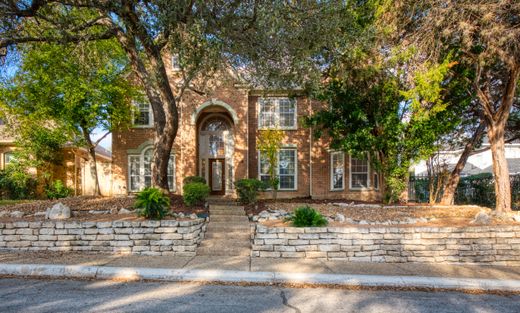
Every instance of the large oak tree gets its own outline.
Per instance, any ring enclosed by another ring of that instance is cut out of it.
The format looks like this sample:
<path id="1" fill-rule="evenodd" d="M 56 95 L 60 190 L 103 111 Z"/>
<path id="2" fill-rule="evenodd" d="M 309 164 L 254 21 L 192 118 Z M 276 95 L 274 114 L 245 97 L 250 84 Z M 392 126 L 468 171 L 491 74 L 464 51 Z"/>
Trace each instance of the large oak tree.
<path id="1" fill-rule="evenodd" d="M 16 48 L 25 44 L 51 43 L 62 44 L 116 38 L 128 57 L 137 81 L 142 88 L 151 105 L 154 117 L 154 147 L 152 167 L 152 185 L 168 191 L 167 170 L 169 155 L 179 127 L 178 104 L 185 90 L 191 89 L 193 80 L 209 75 L 221 66 L 234 66 L 253 80 L 262 81 L 264 87 L 276 80 L 290 86 L 301 85 L 303 81 L 319 77 L 314 70 L 318 62 L 311 56 L 321 48 L 320 42 L 333 36 L 337 30 L 335 23 L 340 15 L 336 14 L 336 9 L 344 7 L 342 1 L 320 2 L 212 0 L 148 1 L 116 0 L 9 0 L 0 2 L 0 48 L 3 53 L 16 53 Z M 179 55 L 182 70 L 180 84 L 173 88 L 169 81 L 163 58 L 167 52 Z M 264 73 L 265 80 L 257 80 Z"/>

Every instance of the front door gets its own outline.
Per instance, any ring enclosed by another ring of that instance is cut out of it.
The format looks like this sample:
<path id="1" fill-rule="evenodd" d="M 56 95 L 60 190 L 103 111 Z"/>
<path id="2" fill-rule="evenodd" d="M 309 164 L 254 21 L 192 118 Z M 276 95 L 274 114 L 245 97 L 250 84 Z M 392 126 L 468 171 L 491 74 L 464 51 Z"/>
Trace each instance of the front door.
<path id="1" fill-rule="evenodd" d="M 209 182 L 210 190 L 212 195 L 225 195 L 225 158 L 214 158 L 209 160 Z"/>

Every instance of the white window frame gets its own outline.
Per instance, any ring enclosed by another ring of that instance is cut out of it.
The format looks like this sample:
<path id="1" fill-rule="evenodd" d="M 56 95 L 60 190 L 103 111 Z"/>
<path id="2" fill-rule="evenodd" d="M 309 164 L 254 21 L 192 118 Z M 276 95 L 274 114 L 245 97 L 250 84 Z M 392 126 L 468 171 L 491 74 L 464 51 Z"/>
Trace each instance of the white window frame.
<path id="1" fill-rule="evenodd" d="M 154 118 L 152 109 L 151 104 L 148 103 L 148 107 L 149 123 L 140 125 L 141 124 L 135 124 L 135 113 L 133 114 L 132 119 L 132 127 L 135 128 L 149 128 L 153 127 L 154 122 Z M 136 110 L 140 110 L 139 105 L 145 104 L 143 103 L 134 103 L 134 106 L 138 109 Z"/>
<path id="2" fill-rule="evenodd" d="M 147 147 L 142 150 L 140 154 L 129 154 L 127 160 L 128 158 L 128 179 L 127 183 L 128 187 L 128 191 L 133 193 L 138 192 L 144 189 L 145 174 L 144 161 L 144 157 L 145 153 L 151 149 L 151 147 Z M 131 159 L 138 156 L 139 160 L 139 165 L 138 169 L 139 173 L 139 180 L 137 189 L 132 189 L 131 186 L 132 186 L 131 181 L 132 176 L 131 171 Z M 176 160 L 174 150 L 170 154 L 170 162 L 172 162 L 173 169 L 172 170 L 173 179 L 172 180 L 173 184 L 169 187 L 172 192 L 176 192 Z"/>
<path id="3" fill-rule="evenodd" d="M 298 189 L 298 152 L 296 148 L 288 147 L 284 147 L 279 150 L 278 155 L 278 161 L 279 159 L 280 151 L 285 150 L 289 150 L 293 151 L 295 158 L 294 157 L 295 163 L 294 184 L 294 188 L 280 188 L 280 183 L 279 181 L 278 190 L 281 191 L 297 191 Z M 267 174 L 263 174 L 260 172 L 261 168 L 261 151 L 259 150 L 257 151 L 258 161 L 258 179 L 261 180 L 261 176 L 267 176 Z M 277 176 L 280 177 L 280 173 L 279 162 L 277 162 L 278 166 L 276 170 L 277 172 Z M 293 175 L 288 175 L 284 174 L 283 176 L 291 176 Z M 266 189 L 271 191 L 271 188 Z"/>
<path id="4" fill-rule="evenodd" d="M 260 129 L 272 129 L 293 130 L 297 130 L 298 126 L 297 120 L 298 118 L 297 103 L 296 99 L 292 98 L 284 97 L 266 97 L 258 99 L 257 113 L 258 127 Z M 287 100 L 294 104 L 294 109 L 293 126 L 280 126 L 280 102 L 283 100 Z M 274 101 L 275 109 L 275 125 L 267 126 L 264 125 L 262 114 L 262 106 L 266 100 L 270 101 Z"/>
<path id="5" fill-rule="evenodd" d="M 342 151 L 334 151 L 330 152 L 330 190 L 333 191 L 341 191 L 345 189 L 345 153 Z M 334 164 L 333 160 L 335 155 L 340 155 L 343 160 L 343 170 L 342 183 L 342 187 L 340 188 L 335 188 L 334 185 Z"/>
<path id="6" fill-rule="evenodd" d="M 367 179 L 367 187 L 353 187 L 352 184 L 352 175 L 355 174 L 364 174 L 361 172 L 352 172 L 352 157 L 353 156 L 349 155 L 349 189 L 352 190 L 368 190 L 371 185 L 370 168 L 370 161 L 368 158 L 366 159 L 367 163 L 367 173 L 366 171 Z"/>
<path id="7" fill-rule="evenodd" d="M 172 71 L 177 72 L 181 71 L 182 69 L 180 65 L 180 58 L 178 54 L 173 54 L 171 57 L 171 63 Z"/>

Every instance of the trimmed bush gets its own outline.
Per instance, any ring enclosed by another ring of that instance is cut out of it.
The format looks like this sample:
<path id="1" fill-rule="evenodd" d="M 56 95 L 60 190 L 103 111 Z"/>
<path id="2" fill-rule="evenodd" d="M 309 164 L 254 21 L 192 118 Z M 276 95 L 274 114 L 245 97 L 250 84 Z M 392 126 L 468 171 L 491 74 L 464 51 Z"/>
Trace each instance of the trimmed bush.
<path id="1" fill-rule="evenodd" d="M 241 179 L 234 183 L 239 197 L 240 202 L 243 204 L 247 204 L 256 203 L 259 192 L 265 190 L 267 187 L 265 183 L 257 179 Z"/>
<path id="2" fill-rule="evenodd" d="M 318 211 L 308 206 L 303 206 L 305 207 L 300 207 L 295 210 L 293 215 L 288 219 L 292 221 L 294 226 L 299 227 L 313 227 L 326 226 L 328 223 L 327 219 L 321 215 Z"/>
<path id="3" fill-rule="evenodd" d="M 183 199 L 185 204 L 189 206 L 193 206 L 198 204 L 202 204 L 208 196 L 210 192 L 210 188 L 205 183 L 196 182 L 192 183 L 184 184 L 183 191 Z"/>
<path id="4" fill-rule="evenodd" d="M 160 220 L 165 216 L 170 206 L 170 198 L 166 195 L 162 193 L 159 189 L 155 188 L 146 188 L 137 194 L 136 199 L 134 206 L 137 210 L 137 214 L 144 217 L 148 219 L 156 219 Z"/>
<path id="5" fill-rule="evenodd" d="M 61 180 L 55 180 L 54 182 L 45 188 L 45 192 L 48 199 L 56 199 L 65 198 L 71 195 L 73 190 L 65 186 Z"/>
<path id="6" fill-rule="evenodd" d="M 183 185 L 186 185 L 192 183 L 199 183 L 206 184 L 206 182 L 205 178 L 198 176 L 189 176 L 183 179 Z"/>
<path id="7" fill-rule="evenodd" d="M 17 167 L 12 166 L 8 166 L 5 170 L 0 171 L 0 198 L 5 199 L 10 199 L 15 200 L 35 198 L 36 197 L 37 181 L 31 175 Z"/>

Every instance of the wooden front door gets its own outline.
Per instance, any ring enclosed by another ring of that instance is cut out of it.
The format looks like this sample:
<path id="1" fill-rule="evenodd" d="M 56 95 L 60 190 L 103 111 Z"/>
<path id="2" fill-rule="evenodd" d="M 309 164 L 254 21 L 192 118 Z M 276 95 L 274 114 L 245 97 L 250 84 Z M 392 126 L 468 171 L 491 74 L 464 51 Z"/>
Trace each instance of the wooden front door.
<path id="1" fill-rule="evenodd" d="M 225 195 L 225 158 L 214 158 L 209 160 L 209 182 L 210 190 L 212 195 Z"/>

